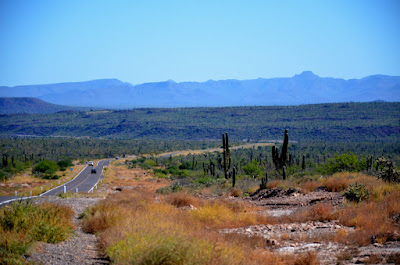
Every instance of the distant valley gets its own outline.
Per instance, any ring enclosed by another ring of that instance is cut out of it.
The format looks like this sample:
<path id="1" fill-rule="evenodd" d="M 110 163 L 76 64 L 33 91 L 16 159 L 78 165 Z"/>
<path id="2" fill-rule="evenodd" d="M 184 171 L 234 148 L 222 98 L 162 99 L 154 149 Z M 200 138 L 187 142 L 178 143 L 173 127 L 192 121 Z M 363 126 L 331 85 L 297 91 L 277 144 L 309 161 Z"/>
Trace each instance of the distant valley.
<path id="1" fill-rule="evenodd" d="M 283 78 L 261 78 L 250 80 L 237 80 L 233 79 L 217 81 L 211 80 L 204 82 L 183 82 L 177 83 L 171 80 L 163 82 L 146 83 L 137 85 L 133 85 L 116 79 L 105 79 L 82 82 L 63 83 L 42 85 L 33 85 L 10 87 L 0 86 L 0 97 L 34 97 L 55 104 L 72 106 L 87 107 L 115 108 L 120 109 L 143 107 L 201 107 L 234 106 L 297 105 L 306 104 L 344 102 L 364 102 L 379 101 L 400 102 L 400 76 L 373 75 L 360 79 L 352 79 L 348 80 L 328 77 L 320 77 L 309 71 L 307 71 L 293 77 Z"/>

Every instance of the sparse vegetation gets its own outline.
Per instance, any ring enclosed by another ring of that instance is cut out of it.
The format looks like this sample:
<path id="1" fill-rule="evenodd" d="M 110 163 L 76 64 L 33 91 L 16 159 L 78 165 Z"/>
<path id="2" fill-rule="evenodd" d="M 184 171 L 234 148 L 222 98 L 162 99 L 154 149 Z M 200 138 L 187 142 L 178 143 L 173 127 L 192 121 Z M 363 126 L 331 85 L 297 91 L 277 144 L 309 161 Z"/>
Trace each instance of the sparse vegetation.
<path id="1" fill-rule="evenodd" d="M 151 194 L 141 191 L 133 191 L 116 194 L 87 211 L 83 218 L 86 230 L 97 234 L 100 238 L 104 251 L 113 263 L 122 264 L 128 263 L 141 264 L 158 264 L 166 262 L 170 264 L 293 264 L 297 261 L 306 262 L 298 264 L 316 264 L 316 254 L 301 255 L 297 257 L 293 255 L 278 255 L 258 248 L 258 243 L 254 244 L 250 243 L 255 241 L 244 240 L 239 237 L 221 237 L 215 228 L 230 226 L 237 226 L 258 223 L 255 213 L 245 213 L 243 207 L 249 207 L 244 205 L 231 203 L 227 201 L 217 201 L 209 203 L 205 202 L 199 203 L 199 199 L 190 202 L 197 204 L 197 208 L 191 211 L 181 211 L 175 206 L 191 204 L 183 198 L 184 193 L 165 196 L 165 203 L 155 201 Z"/>

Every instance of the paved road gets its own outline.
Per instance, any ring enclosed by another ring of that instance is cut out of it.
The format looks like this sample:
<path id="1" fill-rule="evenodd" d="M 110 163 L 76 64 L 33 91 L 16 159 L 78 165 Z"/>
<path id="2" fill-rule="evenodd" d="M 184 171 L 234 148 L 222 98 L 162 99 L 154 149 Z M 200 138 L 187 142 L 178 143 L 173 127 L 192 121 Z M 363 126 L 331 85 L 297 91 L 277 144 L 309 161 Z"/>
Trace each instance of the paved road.
<path id="1" fill-rule="evenodd" d="M 40 196 L 53 196 L 58 194 L 63 193 L 64 189 L 63 186 L 66 186 L 66 190 L 71 192 L 75 192 L 77 187 L 79 192 L 89 192 L 93 187 L 99 180 L 103 173 L 102 170 L 104 166 L 108 165 L 110 160 L 100 160 L 95 167 L 97 173 L 91 173 L 93 166 L 88 166 L 83 169 L 78 175 L 78 176 L 69 182 L 46 192 L 41 194 Z M 0 196 L 0 205 L 6 201 L 18 199 L 23 198 L 30 198 L 28 197 L 4 196 Z"/>
<path id="2" fill-rule="evenodd" d="M 69 182 L 65 184 L 53 189 L 41 194 L 40 196 L 51 196 L 63 193 L 64 186 L 66 186 L 66 190 L 71 192 L 75 192 L 77 187 L 79 192 L 86 192 L 90 191 L 93 187 L 99 180 L 99 179 L 102 174 L 102 170 L 104 166 L 108 165 L 109 160 L 100 160 L 96 166 L 96 173 L 90 173 L 93 168 L 92 166 L 88 166 L 82 170 L 76 178 Z"/>

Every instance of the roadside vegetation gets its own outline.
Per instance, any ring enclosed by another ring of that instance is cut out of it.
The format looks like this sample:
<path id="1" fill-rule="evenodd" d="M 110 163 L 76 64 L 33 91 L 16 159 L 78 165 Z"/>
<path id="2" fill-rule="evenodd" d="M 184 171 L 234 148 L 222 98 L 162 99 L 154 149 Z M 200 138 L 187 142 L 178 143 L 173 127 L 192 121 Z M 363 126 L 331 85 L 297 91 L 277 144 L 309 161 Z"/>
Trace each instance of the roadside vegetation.
<path id="1" fill-rule="evenodd" d="M 204 201 L 187 194 L 178 193 L 178 194 L 163 196 L 159 202 L 154 194 L 140 190 L 135 191 L 127 191 L 112 195 L 94 207 L 87 210 L 83 218 L 86 231 L 97 234 L 100 238 L 102 250 L 110 259 L 112 263 L 121 264 L 317 264 L 315 254 L 311 253 L 303 255 L 277 255 L 263 249 L 264 243 L 263 238 L 250 238 L 239 235 L 228 235 L 224 236 L 218 233 L 218 229 L 224 227 L 234 227 L 253 224 L 266 221 L 249 211 L 248 206 L 235 204 L 228 201 Z M 195 207 L 192 211 L 181 210 L 185 207 Z"/>
<path id="2" fill-rule="evenodd" d="M 43 173 L 41 172 L 31 173 L 35 169 L 29 168 L 21 172 L 17 173 L 11 177 L 0 181 L 0 196 L 14 196 L 16 191 L 18 196 L 36 196 L 50 189 L 63 183 L 67 182 L 73 178 L 85 167 L 85 163 L 80 164 L 80 161 L 74 161 L 74 165 L 68 168 L 68 170 L 61 171 L 60 168 L 54 168 L 54 173 L 51 171 L 47 171 L 48 169 Z M 56 164 L 56 161 L 51 164 Z M 74 169 L 71 172 L 70 168 Z"/>
<path id="3" fill-rule="evenodd" d="M 71 208 L 63 206 L 46 203 L 37 205 L 27 202 L 17 202 L 0 209 L 0 264 L 27 264 L 24 255 L 28 255 L 33 249 L 36 242 L 40 241 L 50 243 L 57 243 L 69 238 L 74 228 L 72 221 L 73 212 Z"/>
<path id="4" fill-rule="evenodd" d="M 177 178 L 173 176 L 183 170 L 177 167 L 178 172 L 165 172 L 161 177 L 156 169 L 161 167 L 153 159 L 140 158 L 133 162 L 129 159 L 116 160 L 106 171 L 106 184 L 115 187 L 118 192 L 111 195 L 94 207 L 87 209 L 83 216 L 84 229 L 99 236 L 102 251 L 114 264 L 165 264 L 319 264 L 317 254 L 313 252 L 298 254 L 280 254 L 266 249 L 266 240 L 258 236 L 249 236 L 235 233 L 221 234 L 220 229 L 244 227 L 263 224 L 272 225 L 299 222 L 336 220 L 338 224 L 348 227 L 355 227 L 354 231 L 340 230 L 336 234 L 307 239 L 313 242 L 336 242 L 350 246 L 363 246 L 373 243 L 382 243 L 400 240 L 398 226 L 400 218 L 400 184 L 382 180 L 366 172 L 337 172 L 332 175 L 291 177 L 285 180 L 278 179 L 268 181 L 266 188 L 285 190 L 292 188 L 299 189 L 305 194 L 316 191 L 348 193 L 344 203 L 339 207 L 324 203 L 317 203 L 292 215 L 275 217 L 259 213 L 260 208 L 246 200 L 248 189 L 242 189 L 246 186 L 231 187 L 231 182 L 222 178 L 206 183 L 199 183 L 189 169 L 185 176 Z M 260 180 L 251 178 L 253 193 L 259 189 Z M 182 159 L 177 156 L 167 160 Z"/>

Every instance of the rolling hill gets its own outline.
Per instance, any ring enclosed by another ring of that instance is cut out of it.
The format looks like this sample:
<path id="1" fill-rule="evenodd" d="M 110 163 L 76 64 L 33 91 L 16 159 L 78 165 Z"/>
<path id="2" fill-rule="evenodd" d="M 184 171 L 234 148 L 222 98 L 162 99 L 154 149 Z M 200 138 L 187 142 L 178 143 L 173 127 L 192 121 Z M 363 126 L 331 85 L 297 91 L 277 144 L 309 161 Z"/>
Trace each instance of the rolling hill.
<path id="1" fill-rule="evenodd" d="M 89 110 L 89 108 L 77 107 L 64 106 L 60 105 L 52 104 L 36 98 L 22 97 L 20 98 L 0 98 L 0 114 L 16 114 L 20 113 L 33 114 L 45 114 L 54 113 L 62 111 L 78 111 Z"/>

